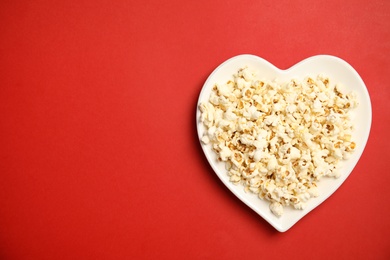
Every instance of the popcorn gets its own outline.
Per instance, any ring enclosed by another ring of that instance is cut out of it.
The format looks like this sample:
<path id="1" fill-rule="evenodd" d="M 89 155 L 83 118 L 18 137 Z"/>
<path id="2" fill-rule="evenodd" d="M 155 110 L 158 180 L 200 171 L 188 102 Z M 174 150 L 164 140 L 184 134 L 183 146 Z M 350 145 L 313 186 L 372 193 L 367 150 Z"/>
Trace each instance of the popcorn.
<path id="1" fill-rule="evenodd" d="M 349 111 L 358 105 L 357 98 L 354 93 L 343 94 L 340 87 L 334 84 L 325 75 L 319 75 L 315 78 L 307 77 L 301 81 L 297 79 L 293 79 L 288 82 L 266 81 L 258 79 L 255 72 L 246 67 L 238 70 L 229 81 L 224 84 L 216 84 L 212 90 L 208 101 L 201 103 L 199 107 L 201 114 L 200 120 L 204 125 L 206 130 L 200 141 L 205 145 L 210 145 L 218 156 L 219 160 L 224 162 L 229 180 L 236 185 L 240 184 L 244 185 L 246 191 L 256 194 L 259 198 L 270 202 L 270 209 L 272 213 L 279 217 L 283 215 L 284 207 L 290 206 L 295 209 L 303 210 L 311 199 L 319 196 L 317 182 L 324 177 L 338 178 L 340 174 L 337 168 L 339 161 L 348 159 L 356 147 L 356 143 L 352 139 L 353 128 L 349 115 Z"/>
<path id="2" fill-rule="evenodd" d="M 201 141 L 205 144 L 209 144 L 210 140 L 208 136 L 206 135 L 204 135 L 201 139 Z"/>
<path id="3" fill-rule="evenodd" d="M 281 203 L 277 202 L 272 202 L 270 205 L 270 209 L 272 212 L 274 214 L 279 217 L 283 215 L 283 207 Z"/>
<path id="4" fill-rule="evenodd" d="M 220 152 L 220 157 L 222 161 L 227 161 L 230 156 L 232 155 L 232 151 L 227 147 L 222 145 Z"/>

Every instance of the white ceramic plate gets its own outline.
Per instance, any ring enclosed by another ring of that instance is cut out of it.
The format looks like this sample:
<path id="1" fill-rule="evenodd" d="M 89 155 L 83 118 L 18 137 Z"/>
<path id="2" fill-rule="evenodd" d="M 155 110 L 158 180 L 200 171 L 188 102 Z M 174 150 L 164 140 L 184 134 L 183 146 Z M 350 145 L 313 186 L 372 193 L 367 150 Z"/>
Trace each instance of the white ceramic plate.
<path id="1" fill-rule="evenodd" d="M 289 207 L 285 207 L 283 216 L 279 218 L 272 214 L 269 208 L 269 202 L 258 198 L 257 196 L 249 192 L 245 193 L 243 185 L 234 185 L 230 182 L 223 162 L 218 162 L 215 152 L 211 150 L 211 145 L 205 145 L 201 143 L 202 148 L 210 164 L 215 172 L 221 180 L 239 199 L 256 212 L 280 232 L 286 231 L 312 210 L 318 206 L 329 197 L 337 190 L 350 174 L 361 156 L 367 142 L 370 130 L 372 117 L 370 98 L 366 87 L 362 79 L 352 66 L 343 60 L 334 56 L 324 55 L 313 56 L 298 63 L 292 67 L 286 70 L 281 70 L 262 58 L 252 55 L 238 55 L 224 62 L 213 71 L 206 81 L 201 91 L 198 102 L 198 106 L 200 102 L 208 100 L 214 83 L 226 83 L 238 69 L 247 66 L 256 71 L 259 78 L 273 80 L 278 79 L 281 83 L 293 78 L 297 78 L 302 79 L 307 76 L 311 76 L 315 77 L 319 74 L 323 74 L 329 77 L 332 82 L 338 84 L 340 83 L 346 88 L 341 90 L 345 93 L 352 91 L 356 92 L 359 104 L 357 108 L 352 111 L 351 115 L 355 128 L 352 139 L 356 141 L 357 146 L 351 157 L 346 161 L 342 162 L 340 171 L 342 176 L 338 179 L 330 178 L 322 178 L 318 183 L 319 197 L 310 199 L 305 210 L 296 210 Z M 200 112 L 198 107 L 196 116 L 198 134 L 199 140 L 203 135 L 205 129 L 203 125 L 200 121 Z"/>

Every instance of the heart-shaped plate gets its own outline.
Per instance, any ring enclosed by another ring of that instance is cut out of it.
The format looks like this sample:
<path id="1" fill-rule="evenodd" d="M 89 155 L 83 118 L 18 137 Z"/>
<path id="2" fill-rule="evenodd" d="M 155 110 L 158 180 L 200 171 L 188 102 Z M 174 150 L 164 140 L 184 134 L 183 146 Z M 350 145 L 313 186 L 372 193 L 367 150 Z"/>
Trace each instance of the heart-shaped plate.
<path id="1" fill-rule="evenodd" d="M 291 207 L 285 207 L 284 214 L 280 217 L 276 217 L 270 210 L 268 201 L 259 199 L 257 195 L 244 191 L 244 185 L 235 185 L 229 181 L 229 177 L 225 168 L 225 163 L 218 161 L 216 153 L 211 149 L 211 145 L 206 145 L 201 142 L 201 145 L 207 159 L 216 174 L 232 193 L 236 195 L 239 199 L 256 212 L 280 232 L 286 231 L 312 210 L 318 206 L 334 193 L 348 177 L 357 163 L 362 154 L 368 139 L 370 131 L 372 118 L 372 114 L 370 98 L 366 87 L 362 79 L 353 67 L 343 60 L 334 56 L 324 55 L 313 56 L 300 62 L 286 70 L 280 70 L 272 64 L 265 60 L 257 56 L 244 54 L 229 59 L 216 68 L 207 79 L 201 91 L 198 101 L 198 107 L 201 102 L 205 102 L 209 99 L 213 86 L 217 83 L 224 84 L 241 68 L 247 66 L 256 72 L 259 78 L 284 82 L 294 78 L 303 79 L 307 76 L 315 77 L 319 74 L 326 75 L 334 83 L 342 85 L 341 92 L 346 93 L 353 91 L 357 94 L 358 106 L 350 112 L 354 128 L 352 139 L 356 142 L 356 147 L 350 158 L 347 160 L 340 162 L 340 171 L 341 175 L 338 179 L 324 177 L 318 183 L 319 196 L 309 200 L 304 210 L 298 210 Z M 198 136 L 199 140 L 203 135 L 205 128 L 200 119 L 201 114 L 199 108 L 196 115 Z"/>

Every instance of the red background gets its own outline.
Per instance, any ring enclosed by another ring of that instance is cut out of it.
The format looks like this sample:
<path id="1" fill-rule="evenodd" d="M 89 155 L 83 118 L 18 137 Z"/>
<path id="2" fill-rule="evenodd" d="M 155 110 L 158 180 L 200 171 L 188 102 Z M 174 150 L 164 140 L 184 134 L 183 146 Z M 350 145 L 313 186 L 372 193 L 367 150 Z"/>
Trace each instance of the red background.
<path id="1" fill-rule="evenodd" d="M 390 57 L 390 1 L 380 1 L 155 1 L 90 1 L 0 1 L 0 259 L 250 259 L 263 258 L 314 259 L 390 259 L 390 209 L 389 139 Z M 335 55 L 347 61 L 360 73 L 370 93 L 373 109 L 373 121 L 371 133 L 365 152 L 352 174 L 334 195 L 285 233 L 279 233 L 260 217 L 234 197 L 216 176 L 204 157 L 197 139 L 195 123 L 196 102 L 204 81 L 216 66 L 230 57 L 245 53 L 259 55 L 283 70 L 310 56 L 318 54 Z"/>

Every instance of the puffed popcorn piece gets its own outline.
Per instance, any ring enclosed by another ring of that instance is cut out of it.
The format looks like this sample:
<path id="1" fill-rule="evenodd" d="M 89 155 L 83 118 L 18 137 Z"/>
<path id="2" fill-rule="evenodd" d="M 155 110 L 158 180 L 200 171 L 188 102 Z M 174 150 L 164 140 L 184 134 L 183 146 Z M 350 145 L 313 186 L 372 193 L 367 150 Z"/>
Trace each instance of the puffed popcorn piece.
<path id="1" fill-rule="evenodd" d="M 210 142 L 210 140 L 208 136 L 206 135 L 204 135 L 201 139 L 201 141 L 205 144 L 209 144 Z"/>
<path id="2" fill-rule="evenodd" d="M 232 151 L 227 147 L 223 145 L 222 145 L 221 149 L 219 153 L 220 157 L 222 161 L 227 161 L 230 157 L 232 155 Z"/>
<path id="3" fill-rule="evenodd" d="M 272 202 L 270 205 L 270 209 L 273 214 L 278 217 L 282 216 L 284 211 L 282 204 L 278 202 Z"/>

